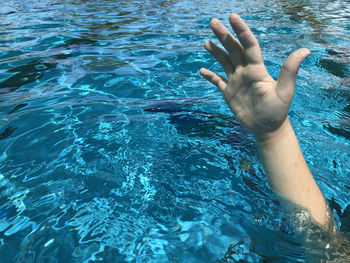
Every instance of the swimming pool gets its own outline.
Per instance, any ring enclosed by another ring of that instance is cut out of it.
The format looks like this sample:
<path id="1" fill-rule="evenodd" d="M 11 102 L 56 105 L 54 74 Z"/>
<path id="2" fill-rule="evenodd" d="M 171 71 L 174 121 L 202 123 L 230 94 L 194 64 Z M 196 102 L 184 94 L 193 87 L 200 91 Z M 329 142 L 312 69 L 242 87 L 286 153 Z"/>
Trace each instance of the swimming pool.
<path id="1" fill-rule="evenodd" d="M 214 38 L 208 24 L 213 16 L 227 22 L 228 13 L 238 12 L 251 27 L 260 42 L 267 67 L 273 78 L 278 76 L 280 66 L 287 55 L 299 47 L 308 47 L 313 54 L 302 64 L 290 116 L 311 170 L 330 203 L 339 227 L 339 217 L 349 202 L 350 177 L 350 113 L 349 98 L 350 77 L 349 56 L 350 26 L 348 1 L 257 1 L 220 1 L 220 6 L 212 1 L 113 1 L 55 0 L 20 1 L 15 0 L 0 4 L 0 196 L 0 262 L 237 262 L 241 260 L 248 262 L 303 262 L 306 251 L 318 257 L 324 257 L 321 250 L 303 245 L 286 219 L 285 212 L 267 184 L 253 139 L 237 122 L 225 104 L 220 93 L 199 75 L 199 68 L 204 67 L 222 71 L 203 48 L 203 41 Z"/>

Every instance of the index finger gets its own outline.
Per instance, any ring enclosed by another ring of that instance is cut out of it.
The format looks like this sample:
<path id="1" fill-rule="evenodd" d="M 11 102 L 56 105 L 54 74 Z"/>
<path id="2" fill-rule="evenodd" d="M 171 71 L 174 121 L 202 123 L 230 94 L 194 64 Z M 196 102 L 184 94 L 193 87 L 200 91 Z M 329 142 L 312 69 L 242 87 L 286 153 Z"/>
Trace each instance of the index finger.
<path id="1" fill-rule="evenodd" d="M 239 42 L 238 42 L 224 25 L 217 19 L 213 19 L 210 21 L 210 25 L 214 33 L 217 37 L 223 46 L 228 52 L 230 58 L 232 62 L 235 66 L 246 63 L 245 62 L 243 53 L 243 49 Z"/>
<path id="2" fill-rule="evenodd" d="M 245 57 L 248 63 L 263 63 L 263 59 L 261 53 L 260 47 L 258 42 L 254 35 L 248 26 L 237 14 L 234 13 L 230 15 L 229 19 L 230 23 L 238 38 L 244 50 Z"/>

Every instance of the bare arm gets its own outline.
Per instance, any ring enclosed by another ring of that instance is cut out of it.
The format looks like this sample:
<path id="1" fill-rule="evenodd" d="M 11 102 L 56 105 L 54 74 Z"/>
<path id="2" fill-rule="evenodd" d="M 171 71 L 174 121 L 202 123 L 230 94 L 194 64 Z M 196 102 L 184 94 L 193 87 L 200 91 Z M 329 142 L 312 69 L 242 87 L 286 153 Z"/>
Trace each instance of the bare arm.
<path id="1" fill-rule="evenodd" d="M 272 134 L 267 135 L 262 138 L 257 139 L 257 143 L 259 148 L 263 163 L 270 185 L 277 194 L 285 199 L 293 202 L 309 210 L 311 215 L 315 222 L 325 230 L 330 231 L 334 231 L 334 224 L 332 215 L 330 214 L 324 197 L 313 177 L 306 163 L 300 148 L 296 137 L 288 118 L 287 118 L 280 128 Z"/>
<path id="2" fill-rule="evenodd" d="M 261 155 L 263 163 L 270 185 L 279 196 L 309 210 L 315 222 L 325 230 L 334 231 L 328 227 L 333 224 L 333 217 L 328 214 L 327 204 L 305 161 L 294 132 L 288 118 L 288 112 L 294 93 L 294 87 L 297 74 L 300 64 L 310 54 L 308 49 L 300 49 L 291 54 L 283 64 L 278 80 L 276 81 L 268 74 L 262 58 L 260 47 L 255 37 L 242 19 L 237 14 L 231 14 L 229 20 L 231 25 L 237 36 L 238 41 L 219 20 L 213 19 L 210 24 L 213 31 L 225 49 L 225 51 L 211 42 L 207 41 L 204 46 L 224 68 L 227 78 L 205 69 L 201 69 L 200 73 L 208 80 L 219 88 L 223 94 L 226 102 L 239 121 L 255 136 Z"/>

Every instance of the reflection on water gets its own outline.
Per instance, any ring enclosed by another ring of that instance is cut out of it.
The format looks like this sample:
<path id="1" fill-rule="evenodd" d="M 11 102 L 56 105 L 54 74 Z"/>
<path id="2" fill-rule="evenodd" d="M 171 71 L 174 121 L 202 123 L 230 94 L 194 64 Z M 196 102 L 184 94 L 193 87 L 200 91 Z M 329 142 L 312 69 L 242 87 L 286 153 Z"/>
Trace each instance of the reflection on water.
<path id="1" fill-rule="evenodd" d="M 214 38 L 208 24 L 214 15 L 227 23 L 227 14 L 234 10 L 242 15 L 259 39 L 269 72 L 277 78 L 283 58 L 296 49 L 305 45 L 313 53 L 304 63 L 300 71 L 294 104 L 290 114 L 309 164 L 334 212 L 338 226 L 345 231 L 348 225 L 349 157 L 349 39 L 349 4 L 341 1 L 220 1 L 175 1 L 169 0 L 129 1 L 14 1 L 0 3 L 0 188 L 0 262 L 96 262 L 215 262 L 304 262 L 308 257 L 320 259 L 327 256 L 320 242 L 305 245 L 287 219 L 277 199 L 267 184 L 253 139 L 228 111 L 219 92 L 198 75 L 199 68 L 208 67 L 214 70 L 222 70 L 203 49 L 204 40 Z M 328 256 L 340 257 L 336 252 L 328 251 Z"/>

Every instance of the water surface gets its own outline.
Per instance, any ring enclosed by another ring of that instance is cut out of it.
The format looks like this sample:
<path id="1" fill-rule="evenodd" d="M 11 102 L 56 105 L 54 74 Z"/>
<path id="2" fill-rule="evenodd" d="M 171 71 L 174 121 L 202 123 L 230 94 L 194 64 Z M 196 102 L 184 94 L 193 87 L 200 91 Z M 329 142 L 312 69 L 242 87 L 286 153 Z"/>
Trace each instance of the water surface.
<path id="1" fill-rule="evenodd" d="M 286 221 L 287 216 L 267 183 L 253 138 L 239 124 L 226 106 L 220 92 L 198 75 L 201 67 L 223 71 L 203 49 L 205 39 L 215 40 L 208 24 L 211 18 L 220 18 L 227 25 L 229 12 L 238 12 L 251 27 L 260 42 L 269 73 L 276 78 L 282 63 L 289 54 L 300 47 L 309 47 L 312 55 L 304 62 L 300 71 L 290 116 L 311 170 L 332 207 L 339 229 L 346 224 L 340 221 L 349 201 L 350 79 L 349 55 L 350 25 L 348 1 L 221 1 L 219 5 L 211 1 L 95 1 L 13 0 L 0 5 L 0 262 L 267 262 L 304 262 L 307 253 L 325 259 L 323 249 L 303 244 L 291 225 Z"/>

